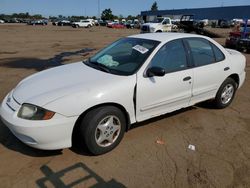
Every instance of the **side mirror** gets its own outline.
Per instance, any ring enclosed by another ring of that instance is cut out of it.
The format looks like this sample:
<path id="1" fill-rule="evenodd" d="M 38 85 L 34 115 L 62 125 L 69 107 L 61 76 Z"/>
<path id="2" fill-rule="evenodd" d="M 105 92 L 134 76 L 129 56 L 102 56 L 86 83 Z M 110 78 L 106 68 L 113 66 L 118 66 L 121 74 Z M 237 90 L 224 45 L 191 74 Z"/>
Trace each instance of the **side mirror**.
<path id="1" fill-rule="evenodd" d="M 165 69 L 164 69 L 160 67 L 152 67 L 148 68 L 148 70 L 146 71 L 146 75 L 149 77 L 157 76 L 160 77 L 164 76 L 166 74 Z"/>

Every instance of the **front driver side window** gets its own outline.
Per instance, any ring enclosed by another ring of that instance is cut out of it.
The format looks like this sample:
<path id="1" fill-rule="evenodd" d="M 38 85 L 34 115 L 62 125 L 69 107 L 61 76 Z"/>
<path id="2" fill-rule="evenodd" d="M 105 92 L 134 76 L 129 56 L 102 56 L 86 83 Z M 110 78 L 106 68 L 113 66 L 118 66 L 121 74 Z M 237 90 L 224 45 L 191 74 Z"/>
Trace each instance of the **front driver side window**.
<path id="1" fill-rule="evenodd" d="M 182 40 L 178 39 L 179 40 L 174 40 L 167 43 L 161 48 L 153 58 L 151 61 L 151 63 L 150 67 L 157 67 L 164 68 L 167 73 L 173 72 L 185 69 L 187 68 L 187 62 L 185 50 L 183 45 Z"/>

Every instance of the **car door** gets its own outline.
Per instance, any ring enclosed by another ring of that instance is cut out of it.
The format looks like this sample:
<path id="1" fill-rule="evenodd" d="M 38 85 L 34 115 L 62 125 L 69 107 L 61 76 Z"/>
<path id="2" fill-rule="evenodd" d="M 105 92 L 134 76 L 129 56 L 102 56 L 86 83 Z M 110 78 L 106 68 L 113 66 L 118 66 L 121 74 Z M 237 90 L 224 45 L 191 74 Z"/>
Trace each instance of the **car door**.
<path id="1" fill-rule="evenodd" d="M 169 18 L 166 18 L 162 23 L 163 30 L 164 32 L 168 32 L 171 31 L 172 25 L 170 22 L 171 22 Z"/>
<path id="2" fill-rule="evenodd" d="M 177 39 L 169 42 L 162 46 L 160 49 L 152 59 L 145 71 L 137 74 L 136 101 L 136 113 L 137 121 L 142 121 L 150 118 L 156 116 L 179 109 L 188 105 L 191 97 L 191 93 L 193 74 L 193 70 L 189 66 L 188 61 L 185 49 L 182 40 Z M 153 67 L 163 68 L 167 73 L 163 76 L 155 76 L 151 77 L 147 76 L 146 71 Z"/>
<path id="3" fill-rule="evenodd" d="M 228 70 L 226 65 L 225 56 L 217 46 L 213 44 L 209 41 L 203 38 L 188 38 L 184 40 L 189 48 L 193 63 L 195 67 L 194 67 L 193 71 L 194 75 L 193 80 L 192 97 L 190 103 L 190 105 L 206 100 L 214 98 L 220 86 L 226 77 L 227 73 L 225 72 Z"/>

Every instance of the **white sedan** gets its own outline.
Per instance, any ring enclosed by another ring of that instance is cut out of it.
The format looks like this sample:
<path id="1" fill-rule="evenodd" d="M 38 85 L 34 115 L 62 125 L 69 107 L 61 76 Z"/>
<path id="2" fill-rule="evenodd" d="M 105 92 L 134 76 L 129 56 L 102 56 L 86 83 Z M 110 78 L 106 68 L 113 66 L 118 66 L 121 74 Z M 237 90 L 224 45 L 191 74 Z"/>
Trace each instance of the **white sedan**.
<path id="1" fill-rule="evenodd" d="M 46 70 L 28 77 L 22 81 L 6 96 L 1 105 L 0 112 L 3 121 L 17 138 L 26 144 L 36 148 L 50 150 L 66 148 L 72 146 L 72 138 L 75 132 L 79 133 L 81 144 L 95 155 L 106 153 L 116 147 L 122 139 L 125 131 L 129 129 L 131 124 L 142 121 L 208 100 L 212 100 L 216 108 L 226 108 L 232 101 L 237 89 L 241 87 L 245 78 L 246 58 L 240 53 L 233 50 L 225 49 L 215 41 L 207 37 L 196 35 L 172 33 L 157 33 L 136 35 L 120 39 L 102 50 L 92 57 L 85 61 L 66 65 Z"/>

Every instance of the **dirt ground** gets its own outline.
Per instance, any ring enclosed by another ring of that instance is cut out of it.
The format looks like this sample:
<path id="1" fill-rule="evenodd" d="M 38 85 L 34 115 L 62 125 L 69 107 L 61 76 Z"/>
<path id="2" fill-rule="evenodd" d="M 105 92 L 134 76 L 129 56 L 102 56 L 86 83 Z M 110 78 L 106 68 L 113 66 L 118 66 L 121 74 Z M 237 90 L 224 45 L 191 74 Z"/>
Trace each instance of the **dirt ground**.
<path id="1" fill-rule="evenodd" d="M 96 187 L 165 187 L 250 187 L 250 80 L 248 76 L 244 85 L 238 92 L 234 101 L 230 107 L 222 110 L 216 110 L 204 103 L 139 124 L 125 134 L 124 138 L 118 147 L 113 151 L 101 156 L 91 156 L 77 149 L 66 149 L 58 151 L 42 151 L 31 148 L 18 141 L 0 121 L 0 187 Z M 74 29 L 70 27 L 42 26 L 10 25 L 0 25 L 0 100 L 21 80 L 32 73 L 63 64 L 83 60 L 107 44 L 121 37 L 140 32 L 137 30 L 120 30 L 97 27 L 89 29 Z M 250 75 L 250 55 L 245 54 L 247 58 L 247 75 Z M 189 144 L 195 145 L 197 150 L 193 151 L 188 149 Z M 228 30 L 217 30 L 225 35 Z M 225 38 L 217 39 L 220 43 L 224 43 Z"/>

